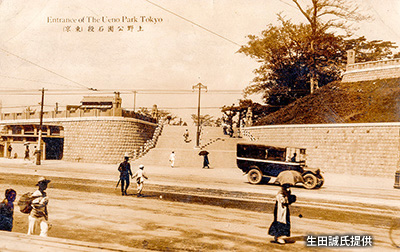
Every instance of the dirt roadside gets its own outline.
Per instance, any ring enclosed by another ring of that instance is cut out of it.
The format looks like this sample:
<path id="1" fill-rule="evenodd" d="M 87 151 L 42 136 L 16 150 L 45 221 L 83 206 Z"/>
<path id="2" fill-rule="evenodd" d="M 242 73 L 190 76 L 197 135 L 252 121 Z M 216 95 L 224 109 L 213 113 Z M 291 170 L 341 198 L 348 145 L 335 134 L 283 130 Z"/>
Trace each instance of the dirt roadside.
<path id="1" fill-rule="evenodd" d="M 338 221 L 331 221 L 303 218 L 292 216 L 292 236 L 299 240 L 295 243 L 282 246 L 271 242 L 272 238 L 267 235 L 267 228 L 273 219 L 272 212 L 268 209 L 258 212 L 232 208 L 161 200 L 159 196 L 147 193 L 141 199 L 131 195 L 122 197 L 117 190 L 111 189 L 108 193 L 99 192 L 94 188 L 90 191 L 83 187 L 78 190 L 71 190 L 56 188 L 60 185 L 53 179 L 53 185 L 47 190 L 50 198 L 49 209 L 49 220 L 53 224 L 48 236 L 95 243 L 105 247 L 115 245 L 131 248 L 160 251 L 309 251 L 314 251 L 314 248 L 306 247 L 301 238 L 309 234 L 373 234 L 374 240 L 373 250 L 380 251 L 387 251 L 392 249 L 386 227 L 377 226 L 372 223 L 354 225 L 350 223 L 339 222 L 341 217 L 337 216 Z M 14 227 L 13 232 L 26 233 L 27 227 L 27 215 L 20 213 L 17 206 L 15 213 Z M 21 193 L 34 190 L 35 186 L 17 185 L 3 181 L 0 185 L 1 190 L 12 187 Z M 74 188 L 74 183 L 68 185 Z M 357 247 L 357 251 L 364 250 Z"/>

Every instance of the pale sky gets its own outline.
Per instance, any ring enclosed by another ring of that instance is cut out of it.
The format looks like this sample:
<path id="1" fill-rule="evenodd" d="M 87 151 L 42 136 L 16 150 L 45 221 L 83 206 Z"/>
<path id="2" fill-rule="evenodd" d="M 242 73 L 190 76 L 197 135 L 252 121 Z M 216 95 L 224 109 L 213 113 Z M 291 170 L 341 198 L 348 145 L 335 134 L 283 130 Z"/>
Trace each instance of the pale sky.
<path id="1" fill-rule="evenodd" d="M 46 110 L 51 110 L 57 101 L 62 107 L 68 104 L 79 104 L 84 94 L 71 95 L 71 90 L 91 87 L 100 90 L 135 90 L 139 89 L 189 90 L 199 82 L 207 86 L 210 92 L 202 95 L 201 106 L 214 108 L 235 103 L 242 97 L 240 93 L 223 94 L 212 92 L 214 90 L 243 90 L 250 83 L 254 76 L 252 72 L 258 66 L 255 60 L 235 52 L 247 41 L 246 35 L 260 33 L 269 23 L 276 23 L 276 13 L 281 12 L 289 19 L 305 21 L 289 0 L 154 0 L 116 0 L 112 1 L 98 0 L 39 0 L 33 1 L 11 0 L 0 0 L 0 90 L 3 112 L 24 109 L 12 107 L 36 105 L 40 102 L 40 95 L 21 95 L 23 90 L 38 90 L 43 87 L 50 90 L 63 89 L 59 95 L 45 95 Z M 365 35 L 369 39 L 380 39 L 393 41 L 400 45 L 400 0 L 360 0 L 361 8 L 375 19 L 358 25 L 357 36 Z M 181 94 L 147 94 L 138 92 L 136 107 L 150 107 L 155 104 L 162 108 L 182 108 L 170 110 L 187 121 L 191 113 L 196 113 L 196 109 L 183 109 L 197 106 L 197 93 Z M 133 108 L 133 94 L 123 94 L 123 107 Z M 203 108 L 202 112 L 217 116 L 221 116 L 218 109 Z M 48 22 L 56 18 L 73 20 L 77 23 L 65 22 Z M 137 22 L 122 21 L 122 17 L 135 18 Z M 4 93 L 8 89 L 18 89 L 22 92 Z M 157 23 L 145 21 L 142 17 L 156 19 Z M 219 35 L 213 34 L 193 24 L 193 22 Z M 113 26 L 114 32 L 108 32 L 108 26 Z M 75 31 L 77 26 L 83 28 L 82 32 Z M 133 26 L 134 31 L 128 31 L 128 26 Z M 89 33 L 90 25 L 95 31 Z M 172 14 L 168 11 L 174 12 L 182 18 Z M 118 32 L 119 25 L 124 30 Z M 140 25 L 143 31 L 137 32 Z M 161 7 L 154 6 L 151 1 Z M 105 29 L 100 33 L 101 26 Z M 72 31 L 67 31 L 69 25 Z M 98 23 L 92 20 L 99 19 Z M 93 92 L 87 94 L 97 95 Z M 83 18 L 84 23 L 79 22 Z"/>

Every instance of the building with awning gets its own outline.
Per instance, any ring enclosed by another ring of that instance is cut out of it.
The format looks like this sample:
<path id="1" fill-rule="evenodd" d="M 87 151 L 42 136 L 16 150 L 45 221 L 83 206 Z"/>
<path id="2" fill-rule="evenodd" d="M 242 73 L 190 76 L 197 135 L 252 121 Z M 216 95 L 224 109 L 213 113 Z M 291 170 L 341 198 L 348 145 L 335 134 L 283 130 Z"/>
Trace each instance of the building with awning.
<path id="1" fill-rule="evenodd" d="M 157 124 L 157 119 L 149 115 L 141 114 L 131 110 L 121 109 L 122 100 L 119 93 L 115 92 L 115 96 L 84 96 L 79 105 L 67 105 L 65 110 L 44 111 L 42 115 L 43 119 L 41 148 L 42 152 L 42 159 L 62 159 L 70 161 L 111 163 L 119 161 L 125 153 L 140 153 L 145 143 L 152 140 Z M 27 145 L 30 151 L 30 157 L 32 157 L 34 150 L 38 148 L 40 122 L 40 112 L 27 110 L 21 112 L 13 113 L 1 113 L 0 128 L 0 157 L 23 158 Z M 9 146 L 13 147 L 10 154 L 8 150 Z"/>
<path id="2" fill-rule="evenodd" d="M 40 127 L 38 123 L 26 122 L 17 122 L 4 125 L 0 133 L 0 157 L 6 157 L 13 158 L 24 157 L 25 151 L 28 145 L 30 159 L 32 158 L 35 150 L 38 148 L 39 128 Z M 63 155 L 64 135 L 64 130 L 61 125 L 47 124 L 42 124 L 42 144 L 41 149 L 43 150 L 42 155 L 42 159 L 62 159 Z M 8 151 L 9 146 L 11 146 L 12 150 L 10 154 Z"/>

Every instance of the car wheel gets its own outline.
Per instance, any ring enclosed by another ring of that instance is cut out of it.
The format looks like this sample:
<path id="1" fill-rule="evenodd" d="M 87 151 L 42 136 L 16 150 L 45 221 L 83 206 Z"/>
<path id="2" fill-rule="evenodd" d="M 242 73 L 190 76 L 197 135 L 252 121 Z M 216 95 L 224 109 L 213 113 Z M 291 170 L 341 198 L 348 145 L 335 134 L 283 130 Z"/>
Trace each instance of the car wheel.
<path id="1" fill-rule="evenodd" d="M 310 173 L 307 174 L 303 176 L 304 182 L 304 187 L 307 189 L 312 189 L 316 187 L 317 185 L 318 180 L 316 176 Z"/>
<path id="2" fill-rule="evenodd" d="M 322 186 L 324 183 L 324 179 L 318 179 L 318 181 L 317 188 L 323 187 Z"/>
<path id="3" fill-rule="evenodd" d="M 261 171 L 257 169 L 251 169 L 248 173 L 248 181 L 252 184 L 257 184 L 261 182 L 262 178 L 262 176 L 263 176 Z"/>

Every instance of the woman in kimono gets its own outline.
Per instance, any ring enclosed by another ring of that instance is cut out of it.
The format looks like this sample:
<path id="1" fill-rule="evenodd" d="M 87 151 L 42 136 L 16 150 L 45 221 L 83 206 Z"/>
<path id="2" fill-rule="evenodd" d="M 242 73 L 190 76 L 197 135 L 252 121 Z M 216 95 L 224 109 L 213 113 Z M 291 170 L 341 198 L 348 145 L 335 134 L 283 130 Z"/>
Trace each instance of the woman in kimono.
<path id="1" fill-rule="evenodd" d="M 283 184 L 281 188 L 276 197 L 276 202 L 274 210 L 274 220 L 269 229 L 268 234 L 274 237 L 276 242 L 280 244 L 284 244 L 285 240 L 281 237 L 285 236 L 288 237 L 290 236 L 290 216 L 289 205 L 296 201 L 296 196 L 291 194 L 290 188 L 290 184 Z"/>

